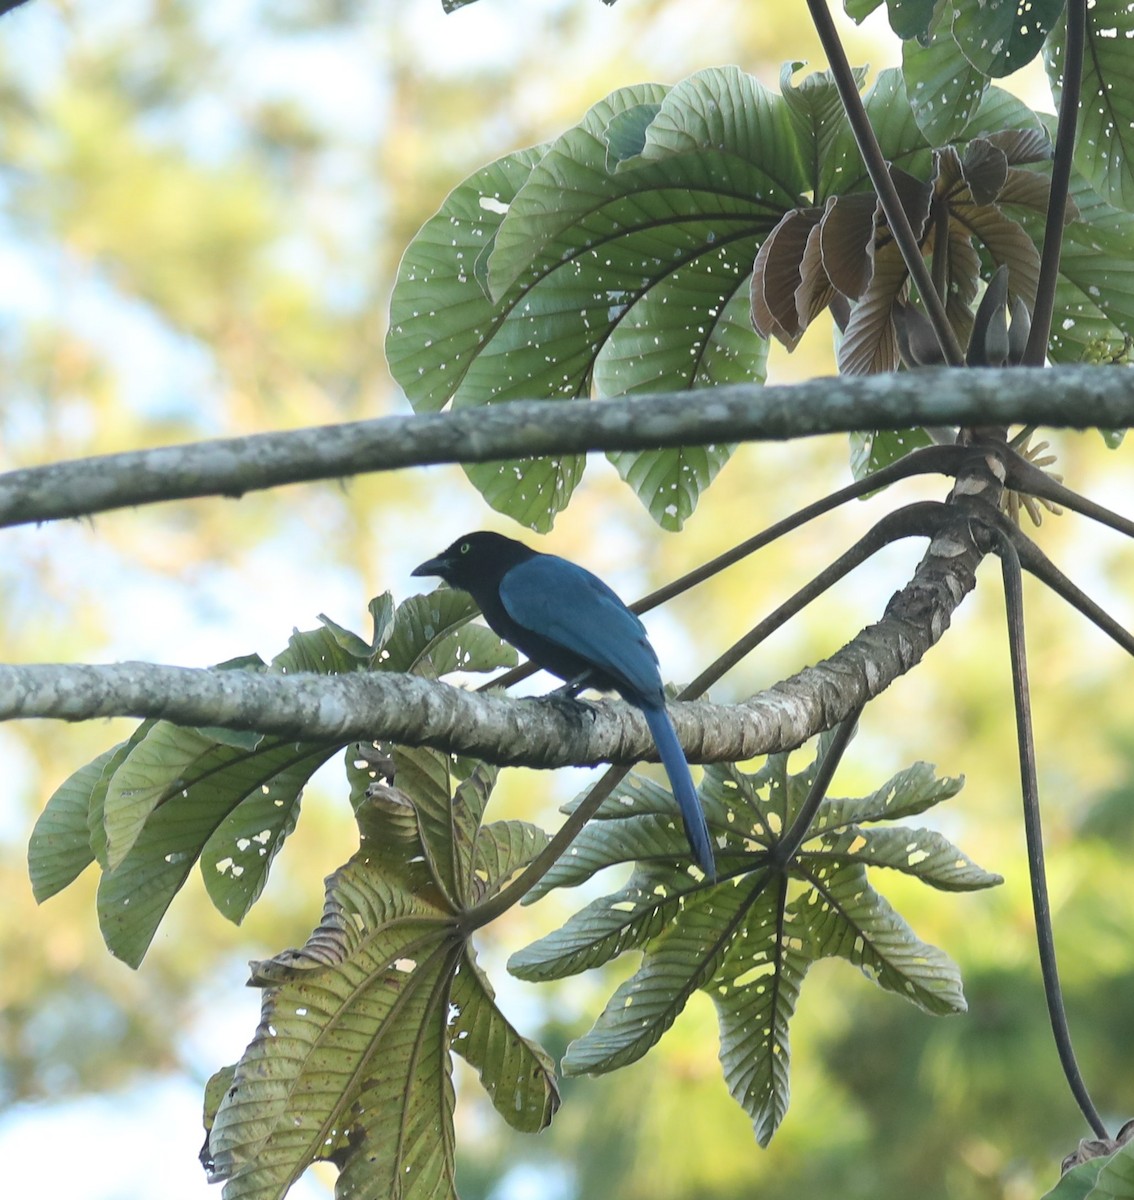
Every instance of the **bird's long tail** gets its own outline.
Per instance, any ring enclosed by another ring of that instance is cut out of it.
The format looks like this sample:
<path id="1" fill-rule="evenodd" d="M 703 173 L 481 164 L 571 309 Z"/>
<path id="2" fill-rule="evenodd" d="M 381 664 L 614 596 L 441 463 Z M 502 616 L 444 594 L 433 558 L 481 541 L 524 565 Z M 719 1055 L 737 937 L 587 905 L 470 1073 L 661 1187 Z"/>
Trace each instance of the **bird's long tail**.
<path id="1" fill-rule="evenodd" d="M 657 747 L 675 798 L 679 806 L 685 832 L 697 862 L 710 880 L 716 877 L 715 863 L 708 825 L 694 786 L 687 761 L 667 712 L 663 707 L 641 706 Z"/>

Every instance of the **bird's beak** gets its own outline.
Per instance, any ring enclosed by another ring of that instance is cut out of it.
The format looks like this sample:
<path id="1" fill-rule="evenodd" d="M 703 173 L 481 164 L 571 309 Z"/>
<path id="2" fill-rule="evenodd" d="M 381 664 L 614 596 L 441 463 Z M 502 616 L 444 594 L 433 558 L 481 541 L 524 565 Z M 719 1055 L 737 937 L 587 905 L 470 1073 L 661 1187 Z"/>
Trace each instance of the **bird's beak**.
<path id="1" fill-rule="evenodd" d="M 411 576 L 443 576 L 448 566 L 448 562 L 442 554 L 424 562 L 411 571 Z"/>

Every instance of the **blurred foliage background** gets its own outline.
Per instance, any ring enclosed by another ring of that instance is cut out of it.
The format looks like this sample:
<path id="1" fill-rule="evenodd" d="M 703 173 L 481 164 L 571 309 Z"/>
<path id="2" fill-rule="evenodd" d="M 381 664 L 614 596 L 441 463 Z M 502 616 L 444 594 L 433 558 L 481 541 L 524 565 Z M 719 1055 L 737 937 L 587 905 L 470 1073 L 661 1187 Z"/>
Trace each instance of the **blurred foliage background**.
<path id="1" fill-rule="evenodd" d="M 558 133 L 613 87 L 733 61 L 774 87 L 782 60 L 822 61 L 801 6 L 726 0 L 485 0 L 446 19 L 439 0 L 34 0 L 0 23 L 0 469 L 113 450 L 403 412 L 381 354 L 389 287 L 402 247 L 455 183 L 481 162 Z M 955 897 L 878 880 L 922 936 L 946 948 L 965 969 L 970 1015 L 935 1021 L 880 993 L 836 963 L 807 983 L 794 1030 L 793 1107 L 770 1152 L 761 1152 L 720 1079 L 712 1007 L 701 995 L 647 1061 L 607 1079 L 568 1081 L 554 1128 L 535 1139 L 509 1133 L 468 1075 L 458 1073 L 460 1182 L 464 1200 L 825 1195 L 963 1200 L 1040 1195 L 1085 1129 L 1062 1083 L 1049 1035 L 1032 944 L 999 577 L 992 562 L 939 649 L 869 709 L 834 790 L 867 789 L 917 757 L 969 782 L 944 819 L 954 840 L 1008 882 L 994 893 Z M 354 849 L 341 768 L 324 770 L 260 903 L 240 930 L 226 924 L 191 880 L 137 974 L 110 958 L 98 937 L 89 878 L 36 911 L 24 869 L 27 832 L 51 790 L 128 726 L 31 723 L 0 728 L 0 889 L 0 1152 L 9 1184 L 50 1182 L 74 1200 L 189 1199 L 211 1194 L 196 1163 L 198 1090 L 214 1067 L 236 1059 L 259 1017 L 243 964 L 303 941 L 322 908 L 322 878 Z M 469 527 L 500 525 L 456 469 L 435 469 L 105 515 L 94 521 L 3 532 L 0 657 L 13 662 L 142 658 L 198 666 L 255 650 L 268 658 L 321 611 L 361 629 L 368 597 L 388 587 L 404 597 L 411 565 Z M 1134 946 L 1128 860 L 1134 841 L 1130 688 L 1134 666 L 1050 595 L 1029 592 L 1030 643 L 1056 927 L 1077 1048 L 1097 1102 L 1114 1125 L 1134 1111 Z M 662 535 L 605 463 L 593 468 L 548 545 L 602 572 L 627 598 L 649 589 L 848 479 L 844 439 L 746 448 L 726 468 L 680 536 Z M 865 523 L 857 505 L 772 549 L 650 618 L 668 676 L 682 680 L 846 546 Z M 587 1027 L 624 967 L 537 990 L 505 976 L 506 955 L 563 918 L 579 899 L 565 894 L 506 916 L 481 942 L 505 1008 L 556 1053 Z M 715 696 L 742 696 L 829 652 L 877 615 L 919 555 L 913 546 L 893 550 L 768 643 Z M 1129 613 L 1134 551 L 1074 518 L 1048 519 L 1038 537 L 1050 555 L 1123 618 Z M 1134 511 L 1130 452 L 1087 435 L 1055 438 L 1067 480 L 1119 510 Z M 511 772 L 501 790 L 501 806 L 549 824 L 586 774 Z M 829 329 L 814 327 L 792 359 L 773 351 L 773 380 L 833 372 Z M 879 69 L 897 56 L 882 19 L 847 31 L 850 59 Z M 296 1196 L 328 1196 L 331 1171 L 305 1179 Z M 1015 81 L 1035 101 L 1035 76 Z"/>

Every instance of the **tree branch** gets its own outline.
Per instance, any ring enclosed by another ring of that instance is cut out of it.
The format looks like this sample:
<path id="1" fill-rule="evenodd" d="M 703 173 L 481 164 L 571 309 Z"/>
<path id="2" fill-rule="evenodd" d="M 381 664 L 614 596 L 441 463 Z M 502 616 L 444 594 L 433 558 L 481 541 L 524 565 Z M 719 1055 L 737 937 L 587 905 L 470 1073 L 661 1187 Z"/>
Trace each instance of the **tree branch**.
<path id="1" fill-rule="evenodd" d="M 49 717 L 73 721 L 117 716 L 166 719 L 186 726 L 212 725 L 313 740 L 349 741 L 380 739 L 434 747 L 503 764 L 543 768 L 629 762 L 657 757 L 654 743 L 640 711 L 619 701 L 575 708 L 538 699 L 513 699 L 478 693 L 408 675 L 380 672 L 333 676 L 194 669 L 136 663 L 95 666 L 42 664 L 0 667 L 0 720 Z M 692 762 L 735 761 L 792 748 L 841 720 L 916 664 L 947 628 L 953 610 L 972 587 L 979 557 L 963 511 L 953 528 L 937 533 L 910 583 L 892 598 L 883 617 L 830 657 L 736 706 L 701 702 L 673 705 L 672 713 L 680 741 Z"/>
<path id="2" fill-rule="evenodd" d="M 1075 428 L 1134 426 L 1134 385 L 1124 369 L 1080 366 L 1044 370 L 935 368 L 884 375 L 819 379 L 789 386 L 732 385 L 705 391 L 651 394 L 588 403 L 527 401 L 446 413 L 382 419 L 116 454 L 17 470 L 0 475 L 0 527 L 83 516 L 129 506 L 212 495 L 238 497 L 247 492 L 287 484 L 431 464 L 494 461 L 535 456 L 757 440 L 777 440 L 867 429 L 896 429 L 922 425 L 981 426 L 1026 423 Z"/>

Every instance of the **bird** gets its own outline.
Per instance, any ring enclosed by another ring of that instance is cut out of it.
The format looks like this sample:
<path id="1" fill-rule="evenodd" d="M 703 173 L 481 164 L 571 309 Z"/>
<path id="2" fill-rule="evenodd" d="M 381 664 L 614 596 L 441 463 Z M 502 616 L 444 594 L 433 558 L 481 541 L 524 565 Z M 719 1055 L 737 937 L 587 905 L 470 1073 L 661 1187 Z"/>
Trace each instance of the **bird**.
<path id="1" fill-rule="evenodd" d="M 537 551 L 519 541 L 493 532 L 477 531 L 458 538 L 445 550 L 414 568 L 412 576 L 434 576 L 471 595 L 491 628 L 538 665 L 566 682 L 568 695 L 587 687 L 616 693 L 644 714 L 680 810 L 685 833 L 699 867 L 710 881 L 717 876 L 709 828 L 686 759 L 667 711 L 657 655 L 640 620 L 605 582 L 587 569 L 562 557 Z"/>

